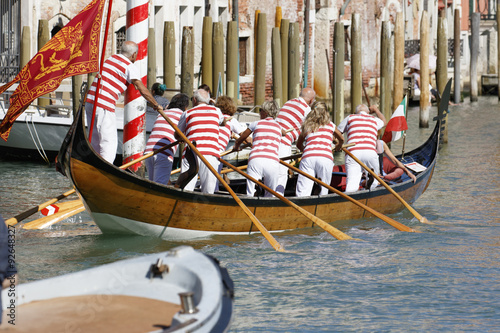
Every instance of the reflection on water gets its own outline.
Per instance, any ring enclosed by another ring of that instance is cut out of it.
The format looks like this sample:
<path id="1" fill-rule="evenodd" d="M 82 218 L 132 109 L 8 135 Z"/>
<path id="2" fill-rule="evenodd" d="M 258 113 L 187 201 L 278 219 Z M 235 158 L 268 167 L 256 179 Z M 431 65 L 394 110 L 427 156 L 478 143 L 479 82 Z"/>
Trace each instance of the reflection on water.
<path id="1" fill-rule="evenodd" d="M 232 328 L 233 332 L 404 331 L 496 331 L 500 315 L 499 264 L 500 180 L 499 169 L 500 155 L 499 106 L 496 98 L 484 98 L 478 103 L 450 107 L 449 120 L 449 143 L 441 149 L 437 167 L 430 186 L 413 207 L 435 225 L 419 224 L 407 210 L 390 217 L 423 233 L 402 233 L 376 219 L 352 221 L 341 230 L 360 241 L 337 241 L 318 228 L 274 234 L 289 252 L 275 253 L 261 235 L 224 237 L 220 236 L 180 243 L 168 242 L 146 237 L 121 237 L 102 235 L 85 212 L 58 224 L 48 230 L 30 231 L 18 230 L 16 241 L 16 256 L 22 281 L 30 281 L 75 271 L 147 253 L 162 251 L 185 244 L 217 257 L 228 270 L 235 282 L 235 313 Z M 0 165 L 0 213 L 7 218 L 58 195 L 68 189 L 69 182 L 52 167 L 36 164 L 2 161 Z M 410 127 L 405 145 L 406 152 L 420 145 L 432 131 L 432 125 L 427 129 L 418 129 L 418 108 L 411 108 L 408 114 Z M 402 140 L 392 145 L 393 152 L 401 153 Z"/>

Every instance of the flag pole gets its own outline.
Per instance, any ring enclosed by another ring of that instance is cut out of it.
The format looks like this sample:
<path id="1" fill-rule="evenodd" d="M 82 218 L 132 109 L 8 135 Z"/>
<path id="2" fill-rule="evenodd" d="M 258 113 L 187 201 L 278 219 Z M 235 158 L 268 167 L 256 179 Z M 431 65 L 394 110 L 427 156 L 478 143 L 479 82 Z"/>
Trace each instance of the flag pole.
<path id="1" fill-rule="evenodd" d="M 402 154 L 401 158 L 403 159 L 404 157 L 405 149 L 406 131 L 407 130 L 403 131 L 403 139 L 402 150 Z M 408 98 L 408 94 L 406 94 L 405 97 L 405 119 L 407 122 L 407 114 Z"/>
<path id="2" fill-rule="evenodd" d="M 97 77 L 97 81 L 96 92 L 94 98 L 94 102 L 92 114 L 92 118 L 90 123 L 89 132 L 89 142 L 91 142 L 92 138 L 93 127 L 94 123 L 97 104 L 101 88 L 101 79 L 106 47 L 108 34 L 112 4 L 113 0 L 109 0 L 107 14 L 106 24 L 101 55 L 101 59 L 99 67 L 99 72 Z M 90 85 L 89 88 L 90 90 Z"/>

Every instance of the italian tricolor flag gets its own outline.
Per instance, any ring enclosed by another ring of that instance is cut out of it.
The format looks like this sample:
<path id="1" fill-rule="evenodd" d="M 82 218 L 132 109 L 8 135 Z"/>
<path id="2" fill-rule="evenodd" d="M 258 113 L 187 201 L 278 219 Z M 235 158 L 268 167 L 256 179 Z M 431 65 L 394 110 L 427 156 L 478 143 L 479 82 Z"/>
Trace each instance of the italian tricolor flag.
<path id="1" fill-rule="evenodd" d="M 406 118 L 406 95 L 400 104 L 394 112 L 386 126 L 385 131 L 383 135 L 382 140 L 387 143 L 398 140 L 404 135 L 404 131 L 408 129 Z"/>

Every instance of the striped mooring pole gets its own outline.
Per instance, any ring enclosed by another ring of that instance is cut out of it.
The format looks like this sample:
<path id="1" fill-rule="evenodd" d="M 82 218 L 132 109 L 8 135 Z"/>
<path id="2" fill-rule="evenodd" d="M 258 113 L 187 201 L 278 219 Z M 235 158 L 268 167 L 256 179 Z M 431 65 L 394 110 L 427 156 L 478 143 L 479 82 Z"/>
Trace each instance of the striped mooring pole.
<path id="1" fill-rule="evenodd" d="M 146 101 L 135 87 L 130 84 L 127 89 L 125 97 L 123 139 L 123 163 L 126 163 L 142 156 L 146 142 L 145 122 Z M 148 42 L 147 40 L 149 28 L 148 24 L 149 4 L 149 0 L 127 0 L 126 35 L 127 41 L 134 41 L 139 47 L 137 59 L 135 64 L 140 70 L 142 81 L 147 88 L 147 56 Z M 138 170 L 141 164 L 138 163 L 131 167 L 134 171 Z"/>

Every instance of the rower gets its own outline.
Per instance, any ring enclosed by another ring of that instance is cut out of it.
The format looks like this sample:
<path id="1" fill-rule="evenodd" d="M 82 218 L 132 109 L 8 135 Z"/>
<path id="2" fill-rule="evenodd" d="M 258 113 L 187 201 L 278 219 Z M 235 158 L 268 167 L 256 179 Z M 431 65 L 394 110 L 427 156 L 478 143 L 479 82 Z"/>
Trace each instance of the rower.
<path id="1" fill-rule="evenodd" d="M 249 135 L 253 133 L 253 143 L 248 162 L 247 171 L 248 175 L 256 179 L 263 179 L 265 185 L 276 191 L 277 191 L 279 173 L 275 172 L 280 168 L 278 153 L 283 131 L 276 119 L 279 109 L 279 104 L 275 101 L 265 101 L 260 108 L 260 120 L 252 123 L 249 126 L 236 141 L 233 148 L 234 151 L 238 151 L 240 146 Z M 254 196 L 255 192 L 255 183 L 247 178 L 247 196 Z M 270 198 L 272 195 L 266 191 L 265 196 Z"/>
<path id="2" fill-rule="evenodd" d="M 305 119 L 296 145 L 299 150 L 303 151 L 302 159 L 299 168 L 303 171 L 312 176 L 320 179 L 330 185 L 334 163 L 332 150 L 334 136 L 337 142 L 335 146 L 335 151 L 341 151 L 344 140 L 342 133 L 336 128 L 335 124 L 331 121 L 329 112 L 327 111 L 326 104 L 322 102 L 317 102 L 313 104 L 312 110 Z M 299 174 L 297 179 L 296 196 L 310 196 L 315 182 L 301 174 Z M 328 194 L 328 188 L 321 187 L 320 195 L 324 195 Z"/>

